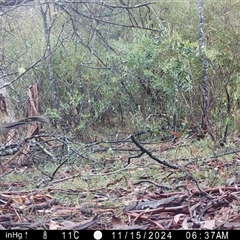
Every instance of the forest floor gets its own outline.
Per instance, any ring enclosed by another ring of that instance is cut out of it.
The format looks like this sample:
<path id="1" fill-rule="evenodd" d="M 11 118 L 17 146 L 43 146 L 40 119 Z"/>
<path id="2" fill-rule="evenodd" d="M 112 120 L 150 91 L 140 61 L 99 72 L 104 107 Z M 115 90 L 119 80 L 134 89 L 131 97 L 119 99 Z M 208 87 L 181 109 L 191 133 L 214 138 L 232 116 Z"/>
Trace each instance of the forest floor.
<path id="1" fill-rule="evenodd" d="M 20 164 L 15 158 L 1 169 L 0 194 L 0 229 L 67 229 L 76 230 L 89 229 L 100 230 L 104 229 L 125 230 L 144 230 L 201 229 L 240 229 L 240 146 L 238 140 L 227 143 L 222 147 L 215 146 L 209 138 L 198 141 L 193 138 L 179 138 L 176 142 L 170 141 L 152 141 L 147 138 L 143 140 L 130 136 L 123 138 L 116 136 L 113 140 L 101 141 L 85 144 L 76 143 L 72 140 L 54 137 L 54 146 L 47 144 L 51 140 L 46 141 L 44 146 L 40 148 L 33 147 Z"/>

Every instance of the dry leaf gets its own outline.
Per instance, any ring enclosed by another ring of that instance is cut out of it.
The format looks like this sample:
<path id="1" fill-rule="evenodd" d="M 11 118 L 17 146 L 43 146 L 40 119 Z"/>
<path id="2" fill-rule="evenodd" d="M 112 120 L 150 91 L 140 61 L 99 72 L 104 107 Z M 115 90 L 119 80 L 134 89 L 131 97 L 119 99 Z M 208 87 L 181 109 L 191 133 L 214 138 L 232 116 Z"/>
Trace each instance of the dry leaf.
<path id="1" fill-rule="evenodd" d="M 210 230 L 214 229 L 216 225 L 216 221 L 213 219 L 211 220 L 207 220 L 203 222 L 202 223 L 202 229 Z"/>
<path id="2" fill-rule="evenodd" d="M 113 228 L 117 228 L 123 226 L 124 224 L 122 222 L 121 218 L 113 216 L 112 217 L 111 221 Z"/>
<path id="3" fill-rule="evenodd" d="M 174 222 L 177 223 L 178 223 L 180 219 L 182 216 L 187 216 L 184 214 L 178 214 L 174 216 Z"/>
<path id="4" fill-rule="evenodd" d="M 51 220 L 49 224 L 49 230 L 58 230 L 60 227 L 59 223 L 55 221 Z"/>

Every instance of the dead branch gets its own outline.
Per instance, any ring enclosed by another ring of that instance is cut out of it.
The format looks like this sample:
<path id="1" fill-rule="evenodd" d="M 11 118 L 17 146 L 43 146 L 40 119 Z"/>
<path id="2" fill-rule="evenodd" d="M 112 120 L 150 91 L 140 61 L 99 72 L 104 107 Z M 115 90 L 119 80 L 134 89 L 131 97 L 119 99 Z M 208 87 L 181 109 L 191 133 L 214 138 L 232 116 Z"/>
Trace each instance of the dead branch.
<path id="1" fill-rule="evenodd" d="M 156 157 L 151 154 L 151 152 L 150 152 L 139 143 L 134 136 L 135 135 L 131 135 L 131 139 L 134 144 L 142 151 L 142 153 L 136 156 L 132 156 L 128 158 L 128 163 L 127 165 L 131 164 L 130 163 L 130 159 L 132 158 L 136 158 L 141 156 L 145 153 L 151 158 L 161 164 L 170 168 L 175 169 L 180 169 L 177 166 L 173 165 L 170 164 L 165 161 L 162 161 L 160 160 Z"/>

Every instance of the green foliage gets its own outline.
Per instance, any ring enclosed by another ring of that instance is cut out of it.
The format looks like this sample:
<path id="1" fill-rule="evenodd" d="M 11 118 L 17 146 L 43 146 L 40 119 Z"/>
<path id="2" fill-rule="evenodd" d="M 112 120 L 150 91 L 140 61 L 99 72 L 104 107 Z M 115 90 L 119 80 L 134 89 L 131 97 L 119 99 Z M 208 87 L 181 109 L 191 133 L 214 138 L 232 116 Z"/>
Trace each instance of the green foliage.
<path id="1" fill-rule="evenodd" d="M 20 27 L 16 27 L 17 22 L 10 21 L 12 16 L 5 16 L 6 28 L 9 31 L 13 29 L 12 33 L 18 41 L 17 45 L 10 34 L 3 35 L 4 51 L 6 56 L 4 66 L 9 66 L 9 72 L 18 72 L 19 80 L 13 83 L 16 90 L 22 92 L 31 84 L 38 81 L 43 83 L 42 88 L 43 99 L 42 106 L 51 118 L 63 118 L 68 124 L 72 132 L 83 131 L 101 124 L 113 127 L 121 125 L 125 127 L 144 129 L 148 128 L 157 129 L 172 127 L 174 113 L 177 113 L 178 128 L 188 128 L 190 124 L 200 125 L 202 112 L 202 70 L 198 40 L 198 10 L 195 2 L 189 1 L 182 1 L 176 2 L 166 1 L 156 3 L 152 5 L 153 12 L 146 8 L 133 12 L 134 19 L 146 29 L 136 28 L 123 28 L 124 24 L 130 26 L 134 22 L 123 14 L 116 17 L 114 21 L 121 24 L 111 25 L 99 24 L 95 30 L 93 23 L 88 22 L 76 14 L 69 22 L 64 13 L 57 15 L 55 11 L 52 16 L 55 20 L 51 29 L 50 40 L 52 51 L 52 59 L 53 71 L 57 89 L 57 96 L 61 106 L 60 114 L 53 106 L 52 89 L 44 54 L 46 45 L 43 33 L 41 16 L 38 11 L 34 12 L 34 17 L 28 12 L 23 20 L 21 9 L 15 12 L 19 18 Z M 239 81 L 240 59 L 239 52 L 240 32 L 238 23 L 240 6 L 238 3 L 221 1 L 213 2 L 209 0 L 204 2 L 204 20 L 205 46 L 204 52 L 208 62 L 208 80 L 210 88 L 209 103 L 209 109 L 210 127 L 216 139 L 224 137 L 222 129 L 227 127 L 234 131 L 240 126 L 239 101 Z M 73 34 L 72 23 L 73 19 L 80 24 Z M 27 68 L 40 59 L 39 63 L 30 70 Z M 105 21 L 113 21 L 111 17 L 106 17 Z M 150 29 L 160 29 L 159 33 Z M 32 21 L 24 21 L 31 17 Z M 93 12 L 98 12 L 94 7 Z"/>
<path id="2" fill-rule="evenodd" d="M 132 42 L 123 45 L 118 42 L 113 42 L 114 46 L 119 49 L 121 54 L 119 58 L 124 59 L 124 70 L 125 74 L 119 80 L 119 82 L 123 82 L 127 90 L 127 94 L 126 95 L 128 104 L 134 100 L 134 107 L 126 106 L 126 110 L 131 111 L 132 113 L 141 111 L 143 115 L 143 119 L 145 119 L 152 114 L 166 114 L 166 112 L 171 115 L 173 108 L 173 100 L 175 92 L 174 80 L 174 76 L 177 75 L 178 94 L 184 96 L 183 98 L 179 98 L 180 104 L 179 113 L 182 114 L 178 117 L 184 119 L 187 113 L 189 114 L 189 107 L 196 96 L 192 97 L 192 93 L 196 84 L 199 85 L 199 81 L 201 70 L 201 66 L 198 59 L 198 44 L 182 38 L 180 34 L 171 34 L 169 33 L 164 36 L 158 35 L 144 34 L 139 30 L 133 31 L 134 37 Z M 158 93 L 161 93 L 161 99 L 158 99 Z M 192 68 L 197 69 L 198 70 L 193 73 Z M 163 100 L 163 101 L 160 107 L 158 102 Z M 138 122 L 142 118 L 138 116 Z"/>
<path id="3" fill-rule="evenodd" d="M 60 117 L 59 112 L 55 109 L 53 109 L 47 108 L 45 112 L 46 116 L 52 119 L 60 119 Z"/>

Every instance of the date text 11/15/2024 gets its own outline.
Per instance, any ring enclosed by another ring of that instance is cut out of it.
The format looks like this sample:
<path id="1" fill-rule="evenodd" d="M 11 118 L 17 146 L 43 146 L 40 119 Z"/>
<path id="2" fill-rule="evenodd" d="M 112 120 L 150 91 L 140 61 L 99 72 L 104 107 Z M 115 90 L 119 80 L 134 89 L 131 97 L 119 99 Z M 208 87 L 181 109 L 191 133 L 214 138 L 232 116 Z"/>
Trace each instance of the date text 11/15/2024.
<path id="1" fill-rule="evenodd" d="M 229 239 L 235 239 L 234 235 L 235 236 L 236 236 L 238 231 L 234 231 L 214 230 L 202 230 L 198 231 L 190 230 L 191 231 L 185 230 L 181 230 L 171 231 L 165 230 L 167 231 L 113 231 L 111 232 L 112 238 L 114 240 L 145 240 L 175 240 L 180 239 L 193 240 L 198 239 L 202 240 Z M 232 238 L 230 237 L 232 234 Z M 228 233 L 233 233 L 231 234 Z"/>

